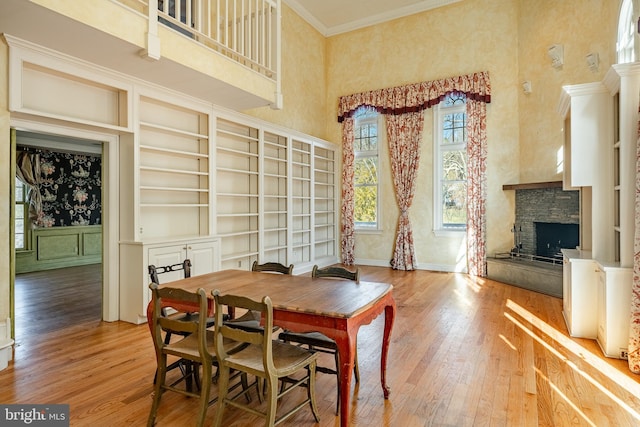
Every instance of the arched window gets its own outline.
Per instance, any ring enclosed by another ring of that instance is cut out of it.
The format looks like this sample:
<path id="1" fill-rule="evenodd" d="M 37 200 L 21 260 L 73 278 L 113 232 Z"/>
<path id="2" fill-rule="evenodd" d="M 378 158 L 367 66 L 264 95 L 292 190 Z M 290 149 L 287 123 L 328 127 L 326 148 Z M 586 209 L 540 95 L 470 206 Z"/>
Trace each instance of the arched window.
<path id="1" fill-rule="evenodd" d="M 618 26 L 617 51 L 617 63 L 627 63 L 636 61 L 635 47 L 636 31 L 637 31 L 633 0 L 623 0 L 620 12 Z"/>
<path id="2" fill-rule="evenodd" d="M 380 200 L 379 171 L 378 167 L 379 153 L 379 114 L 372 108 L 362 107 L 355 113 L 354 150 L 355 163 L 354 168 L 354 225 L 357 230 L 377 230 L 381 227 L 379 206 Z"/>

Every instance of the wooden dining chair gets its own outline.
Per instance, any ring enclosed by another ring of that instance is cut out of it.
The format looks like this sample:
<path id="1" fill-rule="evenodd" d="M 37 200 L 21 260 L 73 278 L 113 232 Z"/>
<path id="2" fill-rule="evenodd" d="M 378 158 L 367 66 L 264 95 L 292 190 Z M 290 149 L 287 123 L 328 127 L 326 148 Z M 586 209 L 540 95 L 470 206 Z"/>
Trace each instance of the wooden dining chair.
<path id="1" fill-rule="evenodd" d="M 337 383 L 337 397 L 336 414 L 339 414 L 340 402 L 340 379 L 339 370 L 340 364 L 338 351 L 336 341 L 319 332 L 298 333 L 285 330 L 279 334 L 278 338 L 285 342 L 289 342 L 307 347 L 311 350 L 332 354 L 335 361 L 335 367 L 317 366 L 317 371 L 328 374 L 336 375 Z M 359 284 L 359 270 L 351 271 L 343 267 L 333 266 L 321 269 L 315 264 L 312 270 L 312 277 L 317 278 L 332 278 L 352 280 Z M 360 379 L 357 354 L 357 341 L 354 363 L 354 374 L 355 380 L 358 384 Z"/>
<path id="2" fill-rule="evenodd" d="M 228 404 L 265 418 L 265 426 L 273 426 L 288 418 L 309 403 L 315 420 L 320 421 L 315 399 L 315 373 L 317 354 L 307 349 L 273 339 L 271 335 L 258 331 L 251 331 L 231 327 L 222 322 L 221 311 L 224 306 L 249 310 L 259 313 L 264 319 L 264 326 L 267 331 L 273 328 L 273 310 L 270 298 L 266 296 L 259 301 L 236 295 L 221 295 L 218 290 L 213 290 L 216 317 L 215 330 L 216 354 L 219 366 L 218 392 L 218 401 L 216 410 L 215 427 L 221 427 L 225 409 Z M 282 415 L 276 417 L 278 399 L 298 386 L 307 387 L 306 398 Z M 236 396 L 228 397 L 228 381 L 232 371 L 244 372 L 256 377 L 256 381 Z M 250 407 L 237 399 L 255 386 L 259 397 L 262 392 L 261 384 L 266 384 L 266 401 L 263 409 Z M 226 338 L 248 345 L 236 353 L 231 354 L 223 344 Z M 304 375 L 289 386 L 282 389 L 278 387 L 280 378 L 293 376 L 292 375 L 304 370 Z"/>
<path id="3" fill-rule="evenodd" d="M 259 313 L 248 311 L 236 319 L 226 321 L 228 326 L 245 330 L 254 331 L 262 331 L 264 330 L 260 323 L 261 321 Z M 291 275 L 295 266 L 291 263 L 288 267 L 280 263 L 274 262 L 270 262 L 259 264 L 255 260 L 252 266 L 252 271 L 263 272 L 286 274 Z M 276 325 L 273 330 L 274 332 L 279 329 Z"/>
<path id="4" fill-rule="evenodd" d="M 159 288 L 155 282 L 151 284 L 153 310 L 151 328 L 151 332 L 156 353 L 157 365 L 156 377 L 153 401 L 147 424 L 149 426 L 154 425 L 162 394 L 166 391 L 171 391 L 194 397 L 199 398 L 199 412 L 197 426 L 203 426 L 207 409 L 210 403 L 209 398 L 213 375 L 213 365 L 219 365 L 215 355 L 213 331 L 207 329 L 207 316 L 189 317 L 162 316 L 163 301 L 170 301 L 181 306 L 195 306 L 194 312 L 201 313 L 208 313 L 209 309 L 208 299 L 204 290 L 200 288 L 197 292 L 191 292 L 178 288 L 165 287 Z M 181 360 L 190 360 L 194 366 L 200 366 L 202 370 L 202 378 L 199 393 L 178 387 L 179 380 L 167 383 L 168 357 L 175 357 Z M 221 350 L 229 354 L 242 349 L 245 344 L 227 339 L 223 339 L 219 342 Z M 164 330 L 170 330 L 180 335 L 181 339 L 174 342 L 166 343 L 162 335 Z M 246 375 L 241 375 L 240 382 L 232 387 L 232 389 L 242 385 L 245 391 L 249 388 Z"/>
<path id="5" fill-rule="evenodd" d="M 185 259 L 182 263 L 178 263 L 170 265 L 162 266 L 149 265 L 148 268 L 149 277 L 152 283 L 160 284 L 159 275 L 175 272 L 182 272 L 183 278 L 190 278 L 192 265 L 190 259 Z M 178 368 L 182 371 L 182 377 L 186 382 L 189 389 L 192 387 L 192 382 L 195 382 L 196 386 L 200 388 L 199 371 L 189 360 L 179 359 L 171 364 L 167 369 L 172 370 Z M 164 303 L 161 309 L 161 315 L 178 319 L 198 321 L 198 313 L 186 311 L 181 308 L 177 308 L 169 303 Z M 165 344 L 169 344 L 174 333 L 172 330 L 164 330 L 164 338 Z M 214 322 L 214 318 L 210 316 L 207 320 L 207 327 L 212 327 Z M 181 336 L 187 336 L 182 332 L 176 333 Z"/>

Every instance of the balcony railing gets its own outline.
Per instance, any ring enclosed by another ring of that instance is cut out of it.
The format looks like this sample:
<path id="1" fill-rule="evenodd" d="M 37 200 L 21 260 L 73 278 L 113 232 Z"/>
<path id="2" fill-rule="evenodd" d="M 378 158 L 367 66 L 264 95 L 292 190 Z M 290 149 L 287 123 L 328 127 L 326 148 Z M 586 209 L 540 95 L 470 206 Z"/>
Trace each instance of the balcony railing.
<path id="1" fill-rule="evenodd" d="M 113 0 L 149 17 L 149 38 L 157 37 L 157 24 L 164 25 L 188 37 L 212 50 L 222 54 L 273 80 L 278 81 L 280 42 L 280 0 Z M 159 47 L 155 53 L 151 40 L 148 47 L 150 56 L 159 55 Z"/>

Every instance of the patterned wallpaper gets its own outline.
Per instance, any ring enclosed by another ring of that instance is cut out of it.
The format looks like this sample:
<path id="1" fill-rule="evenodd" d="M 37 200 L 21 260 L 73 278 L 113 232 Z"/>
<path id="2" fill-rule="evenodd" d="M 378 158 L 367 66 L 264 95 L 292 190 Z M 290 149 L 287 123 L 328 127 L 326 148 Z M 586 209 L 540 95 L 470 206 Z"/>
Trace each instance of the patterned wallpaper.
<path id="1" fill-rule="evenodd" d="M 35 225 L 39 227 L 70 226 L 79 225 L 96 225 L 101 223 L 101 156 L 41 150 L 41 177 L 42 211 Z"/>

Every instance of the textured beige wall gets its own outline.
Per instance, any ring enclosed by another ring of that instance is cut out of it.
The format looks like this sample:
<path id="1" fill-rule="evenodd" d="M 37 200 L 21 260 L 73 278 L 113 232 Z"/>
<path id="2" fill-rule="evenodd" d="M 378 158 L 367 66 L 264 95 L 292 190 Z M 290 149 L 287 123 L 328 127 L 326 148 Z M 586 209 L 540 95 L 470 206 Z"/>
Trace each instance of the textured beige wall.
<path id="1" fill-rule="evenodd" d="M 328 39 L 327 100 L 329 113 L 327 133 L 332 140 L 340 140 L 341 128 L 336 119 L 338 98 L 343 95 L 416 82 L 462 75 L 485 70 L 489 70 L 492 86 L 492 102 L 488 107 L 488 157 L 487 204 L 488 250 L 490 254 L 499 249 L 509 249 L 512 239 L 509 225 L 513 220 L 513 192 L 502 192 L 502 185 L 517 180 L 519 155 L 517 110 L 518 106 L 518 13 L 517 2 L 513 0 L 466 0 L 456 4 L 334 37 Z M 438 265 L 450 268 L 458 263 L 461 248 L 464 243 L 462 237 L 436 237 L 433 232 L 433 147 L 432 143 L 433 119 L 432 111 L 428 109 L 425 113 L 425 126 L 416 193 L 410 215 L 413 226 L 417 261 L 422 264 Z M 376 235 L 358 235 L 356 239 L 356 259 L 390 260 L 394 246 L 397 211 L 395 197 L 389 183 L 383 190 L 383 233 Z M 386 160 L 381 169 L 382 179 L 390 183 L 390 169 Z"/>
<path id="2" fill-rule="evenodd" d="M 601 81 L 612 63 L 616 63 L 616 52 L 615 48 L 618 16 L 621 2 L 617 0 L 538 0 L 534 1 L 520 0 L 519 34 L 519 72 L 520 82 L 527 80 L 532 82 L 532 93 L 527 95 L 519 91 L 519 111 L 521 159 L 520 164 L 520 182 L 541 182 L 562 179 L 562 170 L 557 169 L 557 154 L 563 144 L 563 118 L 556 112 L 562 86 Z M 553 68 L 547 54 L 548 47 L 554 44 L 562 44 L 564 49 L 564 65 L 558 69 Z M 585 56 L 592 52 L 599 53 L 600 65 L 596 73 L 588 69 Z"/>
<path id="3" fill-rule="evenodd" d="M 268 108 L 261 108 L 245 111 L 247 114 L 321 138 L 326 139 L 326 122 L 327 118 L 325 90 L 326 85 L 325 62 L 326 38 L 283 3 L 282 20 L 282 92 L 284 97 L 282 110 L 275 110 Z"/>

